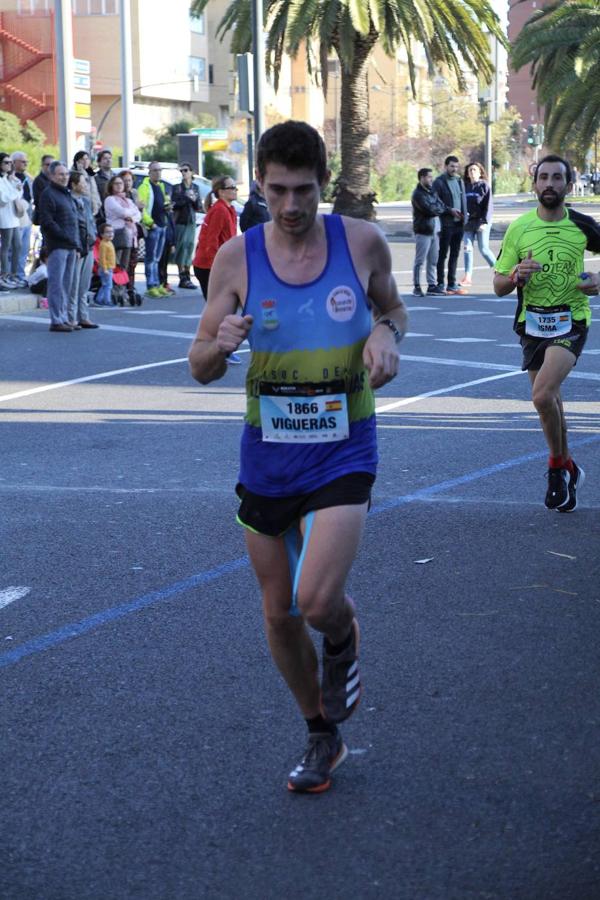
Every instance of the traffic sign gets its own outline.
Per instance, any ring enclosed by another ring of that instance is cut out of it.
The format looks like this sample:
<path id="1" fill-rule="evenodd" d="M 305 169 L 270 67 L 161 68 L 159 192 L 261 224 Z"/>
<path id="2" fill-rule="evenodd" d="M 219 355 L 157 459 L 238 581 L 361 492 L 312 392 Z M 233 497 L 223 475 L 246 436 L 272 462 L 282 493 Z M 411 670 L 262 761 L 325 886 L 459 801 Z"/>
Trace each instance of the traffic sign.
<path id="1" fill-rule="evenodd" d="M 91 65 L 89 60 L 73 59 L 73 70 L 75 74 L 82 75 L 89 75 L 91 71 Z"/>
<path id="2" fill-rule="evenodd" d="M 195 134 L 201 137 L 203 141 L 207 140 L 220 141 L 227 140 L 228 135 L 227 130 L 223 129 L 197 128 L 191 128 L 189 134 Z"/>

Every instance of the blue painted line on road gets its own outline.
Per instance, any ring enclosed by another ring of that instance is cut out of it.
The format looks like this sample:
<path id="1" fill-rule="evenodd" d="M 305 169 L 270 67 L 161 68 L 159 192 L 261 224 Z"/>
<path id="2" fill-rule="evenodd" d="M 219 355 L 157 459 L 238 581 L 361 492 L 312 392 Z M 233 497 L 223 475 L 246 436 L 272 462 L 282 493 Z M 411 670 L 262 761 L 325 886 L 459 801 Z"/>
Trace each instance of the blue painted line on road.
<path id="1" fill-rule="evenodd" d="M 159 602 L 163 602 L 191 589 L 203 586 L 226 575 L 231 574 L 249 564 L 249 557 L 242 557 L 174 583 L 160 590 L 150 592 L 120 606 L 107 609 L 79 621 L 71 623 L 55 631 L 31 640 L 16 648 L 0 655 L 0 668 L 13 664 L 28 656 L 41 652 L 75 637 L 82 635 L 98 627 L 117 620 Z"/>
<path id="2" fill-rule="evenodd" d="M 110 608 L 76 622 L 68 624 L 58 630 L 31 640 L 22 645 L 0 655 L 0 668 L 5 668 L 18 662 L 24 658 L 41 652 L 87 633 L 96 628 L 122 618 L 154 604 L 164 602 L 191 589 L 204 586 L 224 576 L 229 575 L 249 565 L 249 558 L 245 556 L 174 583 L 162 589 L 148 593 L 117 607 Z M 370 515 L 377 515 L 404 505 L 430 497 L 503 471 L 547 456 L 547 451 L 538 451 L 495 464 L 418 490 L 410 494 L 402 495 L 379 504 L 371 509 Z M 572 448 L 579 447 L 600 441 L 600 435 L 570 441 Z"/>

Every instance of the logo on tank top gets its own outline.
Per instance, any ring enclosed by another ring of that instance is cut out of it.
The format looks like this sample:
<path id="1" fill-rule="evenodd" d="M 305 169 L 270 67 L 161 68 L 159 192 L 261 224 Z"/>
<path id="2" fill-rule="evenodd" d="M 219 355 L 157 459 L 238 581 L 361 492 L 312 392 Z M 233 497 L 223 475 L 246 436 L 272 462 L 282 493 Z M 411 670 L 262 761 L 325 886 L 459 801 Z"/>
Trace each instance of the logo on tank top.
<path id="1" fill-rule="evenodd" d="M 357 303 L 354 291 L 348 286 L 343 285 L 337 287 L 332 290 L 327 298 L 326 305 L 327 311 L 331 319 L 338 322 L 345 322 L 350 320 L 353 316 L 356 310 Z"/>
<path id="2" fill-rule="evenodd" d="M 279 321 L 277 317 L 276 299 L 266 299 L 261 301 L 262 325 L 265 330 L 273 330 L 279 328 Z"/>

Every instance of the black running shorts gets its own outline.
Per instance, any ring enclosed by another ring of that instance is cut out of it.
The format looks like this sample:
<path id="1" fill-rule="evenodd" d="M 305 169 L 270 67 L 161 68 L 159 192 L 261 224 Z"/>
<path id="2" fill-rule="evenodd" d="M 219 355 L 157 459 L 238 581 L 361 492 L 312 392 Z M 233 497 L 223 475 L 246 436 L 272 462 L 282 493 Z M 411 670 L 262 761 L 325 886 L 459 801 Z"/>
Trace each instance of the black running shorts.
<path id="1" fill-rule="evenodd" d="M 283 535 L 294 523 L 311 511 L 345 505 L 361 505 L 370 501 L 370 492 L 376 476 L 365 472 L 355 472 L 337 478 L 310 493 L 284 497 L 273 497 L 256 494 L 249 490 L 239 483 L 235 488 L 241 502 L 236 521 L 251 530 L 264 535 L 276 537 Z"/>
<path id="2" fill-rule="evenodd" d="M 521 347 L 523 351 L 522 370 L 531 370 L 536 371 L 540 369 L 543 363 L 546 349 L 551 346 L 561 346 L 573 353 L 577 361 L 583 349 L 588 335 L 588 329 L 584 323 L 573 322 L 573 327 L 568 334 L 548 339 L 529 336 L 519 329 Z"/>

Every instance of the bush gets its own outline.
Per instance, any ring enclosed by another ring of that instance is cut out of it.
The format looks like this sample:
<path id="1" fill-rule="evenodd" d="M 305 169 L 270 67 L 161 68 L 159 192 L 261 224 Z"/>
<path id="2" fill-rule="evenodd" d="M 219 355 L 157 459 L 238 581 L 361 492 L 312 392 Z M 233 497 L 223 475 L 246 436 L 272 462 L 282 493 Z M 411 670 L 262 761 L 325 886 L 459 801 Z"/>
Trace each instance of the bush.
<path id="1" fill-rule="evenodd" d="M 500 170 L 495 174 L 494 183 L 494 192 L 497 194 L 511 194 L 529 191 L 531 186 L 531 180 L 528 174 L 522 171 L 504 170 Z"/>
<path id="2" fill-rule="evenodd" d="M 409 163 L 399 162 L 393 162 L 382 176 L 373 171 L 371 178 L 371 186 L 377 195 L 378 202 L 390 202 L 410 199 L 417 182 L 415 167 Z"/>

